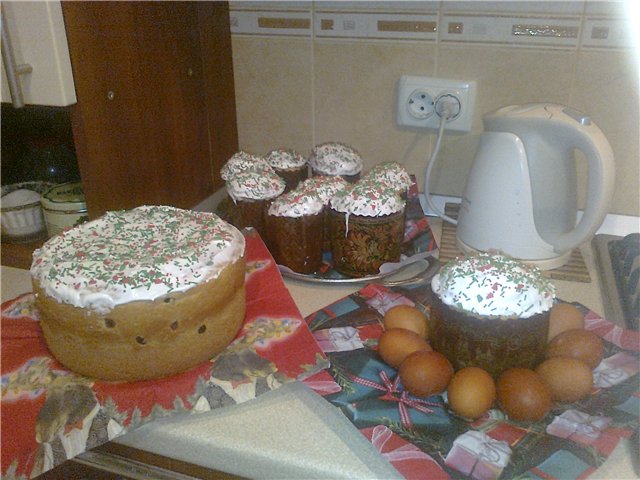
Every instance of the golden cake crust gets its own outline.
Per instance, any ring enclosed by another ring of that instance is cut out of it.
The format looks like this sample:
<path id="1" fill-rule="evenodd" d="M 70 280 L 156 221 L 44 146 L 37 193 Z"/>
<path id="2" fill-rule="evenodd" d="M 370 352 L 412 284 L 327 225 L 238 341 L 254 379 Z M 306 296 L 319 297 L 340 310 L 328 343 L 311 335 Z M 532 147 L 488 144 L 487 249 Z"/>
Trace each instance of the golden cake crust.
<path id="1" fill-rule="evenodd" d="M 242 257 L 223 269 L 218 276 L 184 291 L 167 294 L 154 300 L 134 301 L 118 305 L 105 314 L 58 301 L 44 292 L 36 278 L 32 281 L 40 314 L 40 322 L 46 342 L 56 359 L 71 370 L 86 376 L 104 380 L 131 381 L 158 378 L 182 372 L 212 358 L 223 350 L 233 339 L 241 327 L 245 316 L 245 261 Z"/>

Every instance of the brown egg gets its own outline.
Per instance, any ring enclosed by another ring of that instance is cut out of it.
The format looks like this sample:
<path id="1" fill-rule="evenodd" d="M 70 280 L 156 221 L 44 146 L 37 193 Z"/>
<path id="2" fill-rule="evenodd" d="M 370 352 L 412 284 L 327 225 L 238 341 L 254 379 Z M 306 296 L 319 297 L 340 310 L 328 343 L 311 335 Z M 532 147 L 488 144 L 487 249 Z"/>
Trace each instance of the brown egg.
<path id="1" fill-rule="evenodd" d="M 542 362 L 535 370 L 550 389 L 553 400 L 564 402 L 574 402 L 585 397 L 590 393 L 593 383 L 593 373 L 591 368 L 583 361 L 567 357 L 553 357 Z"/>
<path id="2" fill-rule="evenodd" d="M 449 405 L 454 412 L 463 417 L 470 419 L 477 419 L 490 409 L 494 402 L 496 397 L 496 387 L 493 377 L 485 370 L 478 367 L 465 367 L 455 373 L 452 378 L 447 388 L 447 396 Z"/>
<path id="3" fill-rule="evenodd" d="M 412 394 L 416 396 L 428 396 L 443 392 L 446 388 L 453 374 L 453 367 L 447 358 L 443 355 L 434 351 L 419 351 L 411 354 L 401 364 L 399 370 L 399 375 L 404 388 Z"/>
<path id="4" fill-rule="evenodd" d="M 397 369 L 404 359 L 411 354 L 417 351 L 424 350 L 432 350 L 426 340 L 413 331 L 401 328 L 392 328 L 383 332 L 380 336 L 378 342 L 378 351 L 383 360 L 389 365 Z"/>
<path id="5" fill-rule="evenodd" d="M 512 419 L 523 421 L 537 421 L 545 417 L 552 406 L 551 392 L 540 376 L 534 370 L 516 367 L 507 370 L 501 374 L 496 383 L 496 389 L 498 402 L 502 410 Z"/>
<path id="6" fill-rule="evenodd" d="M 604 356 L 604 347 L 602 339 L 592 331 L 581 329 L 571 329 L 563 332 L 558 335 L 547 345 L 546 358 L 550 358 L 559 356 L 575 358 L 583 361 L 592 369 L 598 365 Z"/>
<path id="7" fill-rule="evenodd" d="M 567 330 L 574 329 L 584 329 L 584 317 L 578 308 L 571 304 L 567 303 L 558 303 L 551 308 L 549 322 L 549 328 L 548 341 L 550 341 L 559 334 Z"/>
<path id="8" fill-rule="evenodd" d="M 427 318 L 424 313 L 415 307 L 407 305 L 397 305 L 388 310 L 384 316 L 384 325 L 385 329 L 398 328 L 404 328 L 412 331 L 424 338 L 428 338 L 428 331 Z"/>

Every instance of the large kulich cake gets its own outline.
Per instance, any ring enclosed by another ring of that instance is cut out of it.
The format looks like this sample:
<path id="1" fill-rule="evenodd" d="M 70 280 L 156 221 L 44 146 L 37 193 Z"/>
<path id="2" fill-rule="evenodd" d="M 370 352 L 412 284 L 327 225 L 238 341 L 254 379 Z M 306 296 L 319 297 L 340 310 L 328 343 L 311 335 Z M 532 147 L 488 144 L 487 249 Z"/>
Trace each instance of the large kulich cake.
<path id="1" fill-rule="evenodd" d="M 166 206 L 144 206 L 126 211 L 107 212 L 104 216 L 55 236 L 34 252 L 31 274 L 44 337 L 53 355 L 67 368 L 86 376 L 107 380 L 141 380 L 166 376 L 184 371 L 214 357 L 232 341 L 243 323 L 245 312 L 245 239 L 236 228 L 210 213 L 188 211 Z"/>
<path id="2" fill-rule="evenodd" d="M 495 376 L 512 367 L 534 368 L 544 357 L 549 327 L 549 313 L 555 299 L 555 288 L 538 269 L 501 254 L 481 253 L 449 261 L 432 280 L 433 296 L 430 313 L 430 337 L 433 348 L 446 356 L 456 369 L 468 366 L 477 366 L 485 369 Z"/>

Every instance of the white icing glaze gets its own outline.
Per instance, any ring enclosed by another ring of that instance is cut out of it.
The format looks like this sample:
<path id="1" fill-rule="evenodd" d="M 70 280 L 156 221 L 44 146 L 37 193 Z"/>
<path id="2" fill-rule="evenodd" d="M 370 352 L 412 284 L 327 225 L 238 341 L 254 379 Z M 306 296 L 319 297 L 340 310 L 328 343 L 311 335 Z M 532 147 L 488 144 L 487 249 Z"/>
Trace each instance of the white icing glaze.
<path id="1" fill-rule="evenodd" d="M 320 198 L 317 194 L 311 192 L 301 191 L 296 189 L 278 197 L 270 204 L 268 211 L 269 215 L 284 217 L 299 217 L 319 214 L 323 209 L 324 205 Z"/>
<path id="2" fill-rule="evenodd" d="M 315 171 L 329 175 L 354 175 L 362 172 L 363 163 L 362 159 L 357 151 L 350 147 L 340 143 L 330 142 L 315 146 L 309 159 L 309 163 Z"/>
<path id="3" fill-rule="evenodd" d="M 350 189 L 338 192 L 331 200 L 330 204 L 333 209 L 340 212 L 349 214 L 372 217 L 377 217 L 387 215 L 401 211 L 405 208 L 406 202 L 394 191 L 373 182 L 359 182 Z"/>
<path id="4" fill-rule="evenodd" d="M 260 172 L 248 171 L 239 173 L 233 176 L 230 180 L 226 182 L 227 191 L 234 201 L 245 199 L 256 200 L 266 200 L 274 198 L 283 193 L 286 185 L 283 179 L 272 171 Z"/>
<path id="5" fill-rule="evenodd" d="M 462 311 L 489 317 L 525 318 L 547 311 L 552 307 L 555 296 L 555 286 L 547 280 L 537 268 L 499 254 L 480 253 L 469 257 L 453 260 L 444 265 L 440 271 L 432 280 L 432 290 L 445 304 Z"/>
<path id="6" fill-rule="evenodd" d="M 106 313 L 117 305 L 140 300 L 152 300 L 171 292 L 180 292 L 219 276 L 220 272 L 244 254 L 245 240 L 241 232 L 212 213 L 188 211 L 166 206 L 143 206 L 131 210 L 107 212 L 104 216 L 64 232 L 52 238 L 34 252 L 31 274 L 48 295 L 61 302 Z"/>
<path id="7" fill-rule="evenodd" d="M 281 149 L 277 149 L 271 151 L 266 157 L 267 163 L 276 170 L 298 169 L 305 166 L 307 163 L 307 159 L 296 151 Z"/>
<path id="8" fill-rule="evenodd" d="M 385 162 L 375 166 L 367 173 L 363 179 L 365 181 L 371 180 L 382 183 L 382 184 L 399 192 L 405 192 L 410 188 L 413 182 L 407 170 L 397 162 Z"/>
<path id="9" fill-rule="evenodd" d="M 2 207 L 7 208 L 11 208 L 21 206 L 25 206 L 30 204 L 35 203 L 40 201 L 41 195 L 37 192 L 31 190 L 25 189 L 18 189 L 2 197 L 1 202 Z"/>
<path id="10" fill-rule="evenodd" d="M 317 193 L 324 205 L 328 205 L 330 200 L 337 192 L 345 190 L 351 187 L 350 183 L 340 176 L 316 176 L 307 179 L 300 183 L 296 190 L 299 190 L 313 192 Z"/>
<path id="11" fill-rule="evenodd" d="M 271 167 L 265 159 L 261 157 L 242 151 L 236 153 L 225 163 L 220 172 L 221 178 L 226 181 L 228 181 L 233 177 L 239 173 L 250 171 L 261 173 L 261 172 L 272 171 Z"/>

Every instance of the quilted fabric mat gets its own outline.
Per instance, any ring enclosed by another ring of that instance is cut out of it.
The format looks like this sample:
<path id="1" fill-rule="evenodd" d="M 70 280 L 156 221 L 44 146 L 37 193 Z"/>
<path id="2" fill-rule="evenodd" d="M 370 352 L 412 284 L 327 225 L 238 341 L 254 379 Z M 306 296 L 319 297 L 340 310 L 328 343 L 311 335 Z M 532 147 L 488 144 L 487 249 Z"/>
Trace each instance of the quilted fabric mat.
<path id="1" fill-rule="evenodd" d="M 448 409 L 445 394 L 420 399 L 405 392 L 395 370 L 382 362 L 377 353 L 377 340 L 382 331 L 382 318 L 388 309 L 399 304 L 415 305 L 429 315 L 430 285 L 388 288 L 380 285 L 369 285 L 357 292 L 308 316 L 306 321 L 331 362 L 329 369 L 306 380 L 307 384 L 339 408 L 379 449 L 406 478 L 459 478 L 492 479 L 500 478 L 581 479 L 593 474 L 604 462 L 622 438 L 628 438 L 638 429 L 640 406 L 639 361 L 640 339 L 638 332 L 622 329 L 581 305 L 577 305 L 585 315 L 586 327 L 604 339 L 605 357 L 594 373 L 594 383 L 590 396 L 574 403 L 557 403 L 543 420 L 530 423 L 511 420 L 495 408 L 476 421 L 466 421 Z"/>

